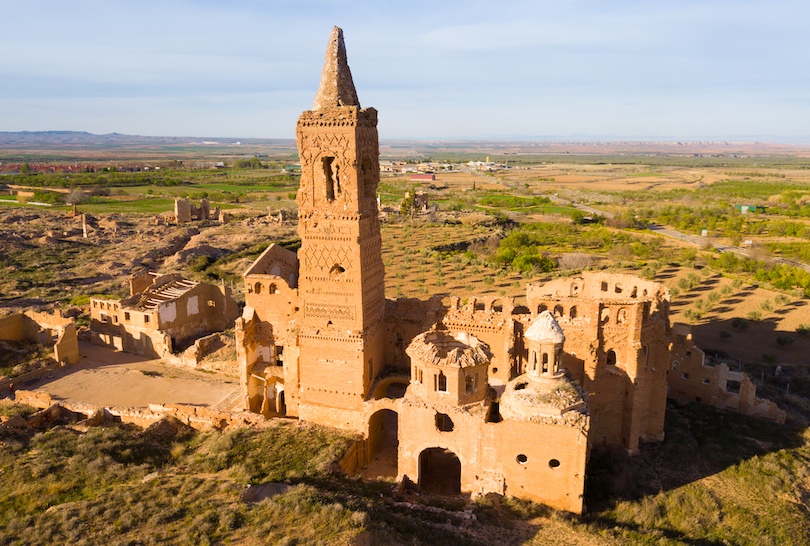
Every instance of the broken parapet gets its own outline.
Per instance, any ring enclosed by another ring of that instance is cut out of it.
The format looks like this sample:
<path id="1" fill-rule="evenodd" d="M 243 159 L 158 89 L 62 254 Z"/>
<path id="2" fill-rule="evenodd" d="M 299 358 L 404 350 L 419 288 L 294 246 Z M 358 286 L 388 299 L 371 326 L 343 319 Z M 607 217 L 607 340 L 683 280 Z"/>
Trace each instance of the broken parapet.
<path id="1" fill-rule="evenodd" d="M 756 397 L 756 387 L 747 375 L 741 372 L 731 371 L 727 365 L 706 366 L 705 361 L 705 352 L 693 344 L 691 326 L 676 322 L 672 327 L 673 341 L 668 379 L 668 397 L 683 402 L 697 402 L 747 415 L 768 419 L 781 424 L 785 422 L 786 412 L 780 409 L 773 401 Z"/>

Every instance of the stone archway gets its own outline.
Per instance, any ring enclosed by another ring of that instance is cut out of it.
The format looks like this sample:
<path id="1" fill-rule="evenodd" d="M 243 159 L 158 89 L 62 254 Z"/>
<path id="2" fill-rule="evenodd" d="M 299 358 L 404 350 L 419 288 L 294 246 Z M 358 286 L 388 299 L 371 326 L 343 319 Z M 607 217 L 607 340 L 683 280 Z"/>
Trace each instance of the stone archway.
<path id="1" fill-rule="evenodd" d="M 450 450 L 443 448 L 436 447 L 423 450 L 419 456 L 419 474 L 418 483 L 423 492 L 441 495 L 457 495 L 461 493 L 461 463 L 458 457 Z"/>
<path id="2" fill-rule="evenodd" d="M 285 398 L 284 385 L 283 381 L 279 379 L 265 382 L 262 388 L 263 392 L 261 402 L 261 408 L 259 412 L 263 414 L 267 417 L 281 417 L 286 416 L 286 402 Z"/>
<path id="3" fill-rule="evenodd" d="M 381 380 L 375 386 L 371 397 L 375 400 L 386 398 L 395 399 L 404 397 L 407 388 L 410 382 L 410 377 L 392 376 Z"/>
<path id="4" fill-rule="evenodd" d="M 398 415 L 396 411 L 389 409 L 381 409 L 373 414 L 369 419 L 367 446 L 367 466 L 362 470 L 363 477 L 367 479 L 388 478 L 396 478 L 398 471 Z"/>

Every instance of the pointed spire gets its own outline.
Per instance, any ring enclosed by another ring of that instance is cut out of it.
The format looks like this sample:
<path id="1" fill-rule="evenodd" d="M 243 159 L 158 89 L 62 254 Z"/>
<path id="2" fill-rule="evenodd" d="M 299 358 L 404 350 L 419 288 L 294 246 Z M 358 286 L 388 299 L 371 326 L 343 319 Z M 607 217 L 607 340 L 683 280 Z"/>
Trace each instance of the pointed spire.
<path id="1" fill-rule="evenodd" d="M 329 40 L 319 87 L 313 106 L 313 110 L 318 110 L 323 108 L 339 106 L 360 106 L 348 64 L 342 29 L 334 27 Z"/>

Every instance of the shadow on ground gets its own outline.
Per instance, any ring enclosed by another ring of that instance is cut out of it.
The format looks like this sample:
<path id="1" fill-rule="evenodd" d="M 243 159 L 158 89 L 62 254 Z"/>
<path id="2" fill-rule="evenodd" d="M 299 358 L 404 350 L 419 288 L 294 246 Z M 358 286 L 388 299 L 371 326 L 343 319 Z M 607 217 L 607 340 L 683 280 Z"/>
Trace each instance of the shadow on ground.
<path id="1" fill-rule="evenodd" d="M 644 496 L 674 489 L 720 472 L 745 460 L 771 452 L 801 446 L 803 442 L 800 427 L 791 424 L 781 425 L 765 420 L 738 414 L 695 403 L 683 405 L 668 400 L 665 427 L 665 440 L 659 443 L 643 444 L 638 455 L 631 457 L 620 451 L 598 448 L 592 450 L 587 472 L 585 503 L 590 514 L 610 509 L 622 500 L 637 500 Z"/>

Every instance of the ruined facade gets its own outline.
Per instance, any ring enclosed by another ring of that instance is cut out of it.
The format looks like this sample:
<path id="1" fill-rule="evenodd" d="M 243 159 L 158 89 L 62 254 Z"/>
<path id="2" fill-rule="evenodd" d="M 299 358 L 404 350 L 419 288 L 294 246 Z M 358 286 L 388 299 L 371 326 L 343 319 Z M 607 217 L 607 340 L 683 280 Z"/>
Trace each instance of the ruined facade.
<path id="1" fill-rule="evenodd" d="M 176 223 L 186 223 L 194 221 L 199 221 L 216 220 L 222 223 L 227 223 L 227 215 L 221 211 L 217 206 L 212 213 L 209 202 L 207 198 L 202 198 L 199 207 L 191 203 L 190 198 L 176 198 L 174 205 L 174 214 Z"/>
<path id="2" fill-rule="evenodd" d="M 169 357 L 173 353 L 193 343 L 198 338 L 211 333 L 224 330 L 231 325 L 238 314 L 238 308 L 228 288 L 189 280 L 178 274 L 159 275 L 154 273 L 145 272 L 133 277 L 130 282 L 130 297 L 123 299 L 92 298 L 90 302 L 91 340 L 95 343 L 108 346 L 119 350 L 159 358 Z"/>
<path id="3" fill-rule="evenodd" d="M 376 187 L 379 180 L 377 113 L 373 108 L 361 108 L 350 76 L 341 30 L 335 29 L 330 39 L 320 86 L 313 107 L 298 118 L 297 135 L 302 171 L 298 200 L 300 250 L 296 253 L 272 244 L 245 272 L 246 307 L 236 324 L 237 351 L 245 407 L 268 416 L 285 415 L 353 431 L 363 438 L 356 463 L 366 465 L 382 447 L 387 435 L 394 431 L 398 477 L 416 482 L 425 489 L 508 494 L 543 502 L 572 512 L 581 512 L 589 423 L 586 397 L 561 371 L 562 338 L 544 355 L 553 359 L 552 367 L 527 369 L 522 332 L 537 320 L 559 330 L 552 315 L 514 317 L 512 300 L 472 299 L 463 307 L 456 297 L 448 309 L 437 299 L 385 301 Z"/>
<path id="4" fill-rule="evenodd" d="M 54 360 L 64 365 L 77 363 L 80 357 L 78 346 L 78 340 L 74 320 L 63 316 L 58 309 L 53 314 L 41 312 L 29 311 L 13 314 L 0 319 L 0 340 L 11 341 L 25 341 L 38 343 L 44 345 L 52 345 L 54 350 Z"/>
<path id="5" fill-rule="evenodd" d="M 683 402 L 696 402 L 749 415 L 784 423 L 786 418 L 786 412 L 781 410 L 773 401 L 756 397 L 756 387 L 747 375 L 741 372 L 729 370 L 728 365 L 722 363 L 714 365 L 707 364 L 705 352 L 693 344 L 691 329 L 687 324 L 675 323 L 672 328 L 673 334 L 673 342 L 671 356 L 671 364 L 668 374 L 668 397 Z"/>
<path id="6" fill-rule="evenodd" d="M 301 248 L 297 253 L 273 244 L 244 272 L 246 306 L 235 327 L 244 408 L 270 417 L 286 415 L 355 432 L 360 439 L 345 462 L 347 468 L 373 466 L 387 449 L 395 462 L 397 478 L 436 493 L 497 493 L 538 501 L 560 509 L 581 513 L 588 449 L 596 445 L 638 452 L 640 441 L 662 441 L 670 359 L 669 293 L 664 286 L 629 275 L 594 273 L 527 287 L 527 306 L 516 307 L 512 299 L 501 297 L 452 296 L 446 305 L 441 298 L 385 300 L 376 190 L 379 174 L 376 110 L 360 107 L 346 59 L 341 30 L 336 28 L 330 39 L 320 85 L 312 110 L 304 112 L 297 123 L 297 139 L 302 170 L 298 201 Z"/>
<path id="7" fill-rule="evenodd" d="M 663 439 L 670 337 L 669 326 L 669 293 L 662 285 L 632 276 L 603 273 L 588 273 L 576 278 L 561 279 L 542 285 L 527 285 L 527 303 L 533 314 L 548 309 L 557 319 L 566 335 L 566 350 L 562 358 L 562 366 L 582 385 L 588 396 L 592 417 L 591 444 L 626 448 L 631 453 L 637 452 L 640 441 L 658 441 Z"/>

